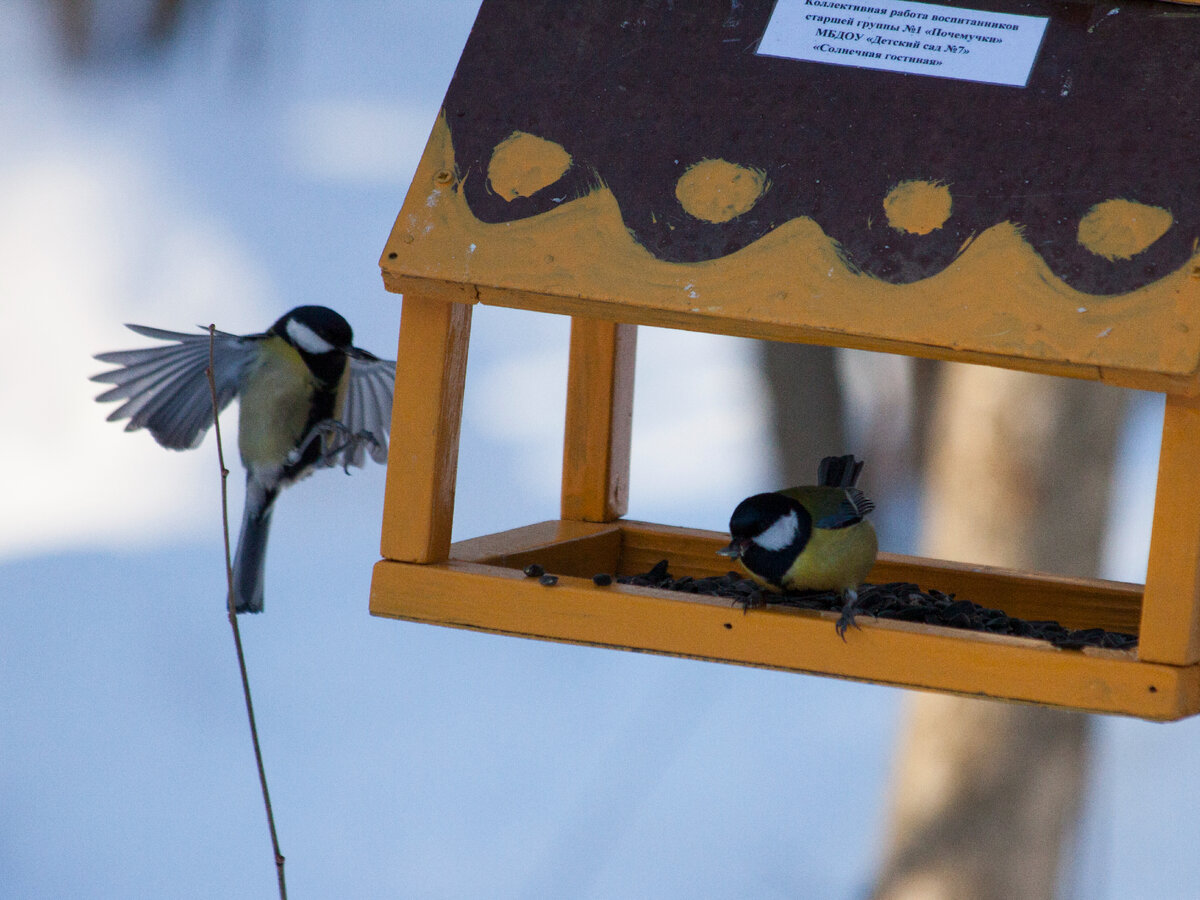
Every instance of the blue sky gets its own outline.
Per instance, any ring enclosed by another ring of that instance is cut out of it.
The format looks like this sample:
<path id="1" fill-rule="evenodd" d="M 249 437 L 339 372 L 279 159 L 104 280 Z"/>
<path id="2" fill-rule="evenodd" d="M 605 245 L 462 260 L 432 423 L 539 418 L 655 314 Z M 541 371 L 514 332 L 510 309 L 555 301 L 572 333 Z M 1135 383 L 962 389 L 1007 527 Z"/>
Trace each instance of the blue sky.
<path id="1" fill-rule="evenodd" d="M 213 441 L 182 455 L 104 421 L 91 353 L 140 344 L 120 323 L 254 331 L 301 302 L 334 305 L 353 323 L 358 345 L 392 356 L 401 301 L 382 289 L 377 263 L 478 3 L 202 3 L 178 48 L 153 60 L 70 72 L 58 62 L 40 3 L 10 0 L 0 21 L 0 287 L 6 309 L 0 393 L 11 430 L 4 443 L 0 568 L 6 611 L 0 639 L 0 892 L 6 897 L 270 897 L 275 881 L 223 599 L 217 466 Z M 324 472 L 286 492 L 274 518 L 265 615 L 241 620 L 292 897 L 858 897 L 866 890 L 880 847 L 892 748 L 904 693 L 894 689 L 643 655 L 539 643 L 375 619 L 366 614 L 370 568 L 378 556 L 384 471 Z M 631 516 L 720 530 L 738 498 L 771 482 L 751 345 L 733 339 L 645 330 L 640 339 Z M 467 537 L 554 517 L 557 507 L 568 323 L 555 317 L 479 308 L 471 341 L 455 536 Z M 1077 898 L 1192 897 L 1200 877 L 1192 812 L 1200 804 L 1199 727 L 1098 719 L 1096 765 L 1081 846 Z M 1142 406 L 1124 461 L 1128 490 L 1153 478 L 1155 407 Z M 1137 578 L 1144 520 L 1113 538 L 1115 576 Z M 237 465 L 229 485 L 235 522 L 242 497 Z"/>

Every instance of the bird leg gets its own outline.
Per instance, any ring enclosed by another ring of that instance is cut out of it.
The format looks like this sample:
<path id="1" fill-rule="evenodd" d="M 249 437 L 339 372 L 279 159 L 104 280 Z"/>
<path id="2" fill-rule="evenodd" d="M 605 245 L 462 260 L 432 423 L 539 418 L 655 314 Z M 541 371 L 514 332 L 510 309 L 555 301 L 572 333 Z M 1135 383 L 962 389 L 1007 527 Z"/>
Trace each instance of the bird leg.
<path id="1" fill-rule="evenodd" d="M 337 455 L 359 444 L 366 444 L 372 447 L 378 446 L 378 442 L 372 434 L 364 430 L 354 434 L 340 421 L 333 419 L 326 419 L 315 424 L 301 442 L 288 454 L 288 462 L 293 463 L 301 459 L 311 444 L 318 439 L 325 441 L 336 436 L 338 440 L 330 446 L 323 447 L 320 458 L 323 465 L 334 466 Z M 343 460 L 343 469 L 348 475 L 350 462 L 348 457 Z"/>
<path id="2" fill-rule="evenodd" d="M 841 592 L 844 602 L 840 616 L 835 625 L 835 630 L 845 643 L 845 633 L 849 627 L 861 628 L 855 620 L 858 592 L 854 589 L 846 589 Z"/>

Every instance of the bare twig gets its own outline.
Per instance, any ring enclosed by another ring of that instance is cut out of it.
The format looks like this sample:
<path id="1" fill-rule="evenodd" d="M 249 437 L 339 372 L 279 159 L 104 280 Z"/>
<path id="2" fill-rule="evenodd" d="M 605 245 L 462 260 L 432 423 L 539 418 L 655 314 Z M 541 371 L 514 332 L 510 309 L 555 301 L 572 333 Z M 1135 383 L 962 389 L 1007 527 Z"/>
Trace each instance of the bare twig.
<path id="1" fill-rule="evenodd" d="M 205 373 L 208 380 L 213 404 L 213 417 L 220 470 L 222 516 L 227 587 L 227 611 L 234 639 L 255 757 L 274 855 L 280 898 L 286 900 L 287 896 L 284 868 L 285 858 L 281 852 L 276 829 L 257 729 L 244 653 L 234 601 L 229 526 L 227 489 L 228 470 L 224 461 L 214 369 L 215 325 L 210 324 L 208 328 L 210 336 L 209 365 Z"/>

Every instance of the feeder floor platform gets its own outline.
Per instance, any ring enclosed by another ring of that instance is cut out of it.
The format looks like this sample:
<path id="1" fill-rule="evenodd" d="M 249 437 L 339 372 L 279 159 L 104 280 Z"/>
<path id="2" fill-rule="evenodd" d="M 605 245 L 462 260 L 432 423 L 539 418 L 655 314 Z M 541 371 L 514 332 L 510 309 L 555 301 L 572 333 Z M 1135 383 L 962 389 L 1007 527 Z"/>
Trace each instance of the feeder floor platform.
<path id="1" fill-rule="evenodd" d="M 555 520 L 453 544 L 448 562 L 416 564 L 383 559 L 374 568 L 370 613 L 405 620 L 538 639 L 647 652 L 998 699 L 1032 702 L 1086 711 L 1172 721 L 1200 712 L 1200 665 L 1176 666 L 1139 660 L 1136 651 L 1057 648 L 1045 641 L 862 616 L 843 641 L 835 632 L 836 613 L 772 606 L 743 610 L 725 598 L 622 584 L 596 586 L 593 574 L 631 575 L 646 572 L 664 558 L 675 576 L 711 577 L 729 571 L 728 561 L 715 552 L 728 541 L 724 534 L 623 520 L 607 523 Z M 1055 620 L 1068 627 L 1137 632 L 1142 600 L 1142 585 L 1035 574 L 881 553 L 868 582 L 910 582 L 1030 620 Z M 534 562 L 559 579 L 550 587 L 521 570 Z"/>

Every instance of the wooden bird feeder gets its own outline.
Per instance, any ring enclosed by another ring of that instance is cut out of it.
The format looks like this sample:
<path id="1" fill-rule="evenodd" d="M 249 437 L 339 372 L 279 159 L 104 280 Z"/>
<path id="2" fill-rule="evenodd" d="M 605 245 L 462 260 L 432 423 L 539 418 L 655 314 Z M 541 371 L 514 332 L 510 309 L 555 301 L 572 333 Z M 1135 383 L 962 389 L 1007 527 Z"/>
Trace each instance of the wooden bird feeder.
<path id="1" fill-rule="evenodd" d="M 1164 720 L 1200 713 L 1200 21 L 1200 7 L 1145 0 L 1112 5 L 1030 0 L 962 0 L 951 6 L 884 0 L 661 4 L 485 0 L 381 262 L 385 286 L 404 295 L 382 544 L 369 604 L 376 615 L 526 637 L 644 651 Z M 636 325 L 642 324 L 985 364 L 1161 392 L 1166 406 L 1147 583 L 1142 586 L 881 554 L 870 582 L 910 581 L 1024 618 L 1135 633 L 1137 650 L 1065 650 L 1034 640 L 863 617 L 845 643 L 834 633 L 834 614 L 770 607 L 743 614 L 726 600 L 623 585 L 596 586 L 593 573 L 640 573 L 666 557 L 675 576 L 723 574 L 725 534 L 625 520 Z M 560 519 L 451 544 L 456 462 L 472 307 L 479 303 L 572 316 Z M 521 572 L 532 561 L 560 577 L 552 589 Z"/>

